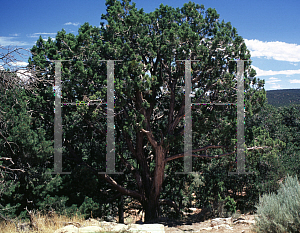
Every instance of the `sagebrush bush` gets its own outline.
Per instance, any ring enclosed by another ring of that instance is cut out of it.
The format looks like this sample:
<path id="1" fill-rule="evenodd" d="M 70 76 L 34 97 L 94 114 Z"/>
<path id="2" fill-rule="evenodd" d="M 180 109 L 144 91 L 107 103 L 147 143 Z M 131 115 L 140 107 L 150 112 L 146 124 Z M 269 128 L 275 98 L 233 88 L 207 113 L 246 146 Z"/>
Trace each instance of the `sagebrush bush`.
<path id="1" fill-rule="evenodd" d="M 297 176 L 294 178 L 288 175 L 284 183 L 281 184 L 279 189 L 276 193 L 266 194 L 259 198 L 259 203 L 260 204 L 256 205 L 257 211 L 257 217 L 255 218 L 256 222 L 254 231 L 259 232 L 270 232 L 274 233 L 287 232 L 300 232 L 300 187 L 299 182 Z"/>

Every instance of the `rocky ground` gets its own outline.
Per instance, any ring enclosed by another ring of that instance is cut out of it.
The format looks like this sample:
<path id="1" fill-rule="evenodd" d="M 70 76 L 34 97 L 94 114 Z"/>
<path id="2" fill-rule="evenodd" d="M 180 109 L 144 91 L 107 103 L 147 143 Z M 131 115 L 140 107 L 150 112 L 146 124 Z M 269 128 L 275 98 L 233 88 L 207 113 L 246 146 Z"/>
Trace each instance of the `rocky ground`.
<path id="1" fill-rule="evenodd" d="M 227 232 L 238 233 L 255 233 L 252 229 L 254 222 L 254 215 L 241 215 L 238 219 L 226 218 L 219 218 L 203 221 L 205 222 L 196 222 L 172 223 L 165 223 L 164 226 L 165 233 L 171 233 L 194 232 L 198 232 L 223 233 Z"/>
<path id="2" fill-rule="evenodd" d="M 161 220 L 157 223 L 163 224 L 164 226 L 165 233 L 171 233 L 194 232 L 198 232 L 223 233 L 227 232 L 238 233 L 254 233 L 253 226 L 255 222 L 254 218 L 256 217 L 252 214 L 238 214 L 233 217 L 223 218 L 219 218 L 205 219 L 205 213 L 201 212 L 201 209 L 194 208 L 194 212 L 186 215 L 184 219 L 180 221 L 173 221 L 165 219 L 166 220 Z"/>
<path id="3" fill-rule="evenodd" d="M 139 214 L 125 216 L 125 224 L 120 224 L 114 221 L 109 222 L 99 219 L 93 219 L 91 218 L 87 220 L 83 219 L 75 218 L 70 219 L 63 216 L 56 215 L 51 217 L 38 214 L 32 218 L 34 220 L 30 223 L 28 222 L 17 225 L 20 232 L 68 233 L 92 233 L 100 231 L 101 232 L 120 232 L 123 230 L 128 230 L 125 232 L 162 233 L 205 232 L 218 233 L 232 232 L 233 233 L 254 233 L 253 227 L 255 223 L 255 215 L 249 213 L 247 214 L 241 214 L 238 212 L 231 217 L 223 218 L 211 218 L 210 211 L 194 208 L 190 208 L 188 213 L 184 212 L 183 217 L 178 220 L 165 218 L 161 218 L 152 223 L 144 224 L 142 221 L 144 216 Z M 10 224 L 11 226 L 6 225 L 0 226 L 0 232 L 16 232 L 15 224 Z"/>
<path id="4" fill-rule="evenodd" d="M 121 232 L 126 229 L 128 230 L 125 232 L 130 232 L 134 233 L 138 232 L 149 233 L 167 233 L 200 232 L 223 233 L 227 232 L 240 233 L 254 233 L 251 228 L 254 223 L 254 215 L 247 215 L 243 214 L 236 218 L 231 217 L 227 218 L 216 218 L 207 220 L 201 222 L 196 220 L 195 216 L 188 216 L 186 220 L 178 221 L 162 220 L 158 223 L 148 224 L 121 224 L 110 222 L 101 222 L 97 220 L 93 219 L 86 220 L 82 227 L 80 224 L 76 227 L 74 223 L 69 223 L 64 227 L 57 230 L 53 233 L 73 233 L 77 232 L 92 233 L 100 231 L 103 232 Z"/>

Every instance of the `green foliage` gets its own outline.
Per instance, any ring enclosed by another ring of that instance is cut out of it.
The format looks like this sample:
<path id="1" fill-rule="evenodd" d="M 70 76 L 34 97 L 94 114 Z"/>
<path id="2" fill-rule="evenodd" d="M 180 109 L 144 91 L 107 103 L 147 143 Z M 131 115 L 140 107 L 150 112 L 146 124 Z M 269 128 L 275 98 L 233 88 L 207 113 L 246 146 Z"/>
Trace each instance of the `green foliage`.
<path id="1" fill-rule="evenodd" d="M 86 218 L 89 217 L 91 217 L 91 212 L 92 212 L 96 213 L 99 208 L 99 203 L 96 203 L 92 198 L 86 197 L 85 198 L 85 199 L 81 206 L 79 208 L 80 213 Z"/>
<path id="2" fill-rule="evenodd" d="M 107 70 L 106 63 L 100 60 L 123 60 L 115 63 L 115 95 L 116 171 L 124 171 L 124 175 L 113 175 L 114 181 L 129 190 L 133 190 L 144 196 L 144 200 L 150 200 L 152 192 L 151 187 L 156 187 L 154 173 L 157 168 L 155 151 L 145 134 L 141 133 L 141 129 L 150 130 L 156 143 L 162 142 L 168 157 L 183 152 L 183 133 L 184 73 L 183 64 L 175 64 L 175 60 L 202 60 L 192 64 L 192 79 L 198 79 L 193 84 L 193 89 L 198 88 L 195 94 L 197 101 L 208 101 L 236 102 L 236 96 L 234 75 L 237 65 L 230 59 L 247 59 L 251 57 L 242 38 L 237 34 L 237 30 L 228 23 L 218 21 L 219 16 L 215 9 L 210 8 L 205 11 L 203 6 L 190 2 L 177 9 L 161 4 L 154 12 L 146 13 L 135 8 L 135 4 L 129 5 L 130 1 L 106 1 L 107 13 L 101 17 L 109 22 L 106 27 L 103 22 L 100 29 L 86 23 L 81 26 L 76 36 L 63 30 L 58 32 L 54 41 L 44 41 L 41 36 L 31 50 L 32 54 L 28 61 L 31 68 L 42 71 L 37 76 L 45 81 L 39 84 L 32 95 L 24 95 L 20 106 L 11 107 L 15 104 L 11 93 L 4 111 L 9 113 L 5 119 L 9 126 L 6 137 L 21 148 L 19 153 L 14 156 L 18 162 L 15 167 L 26 168 L 26 174 L 18 176 L 16 184 L 12 185 L 2 197 L 5 204 L 13 204 L 20 203 L 19 212 L 28 204 L 26 198 L 32 202 L 30 208 L 53 209 L 70 213 L 77 211 L 88 217 L 93 210 L 93 217 L 100 217 L 104 215 L 115 215 L 116 211 L 114 200 L 107 204 L 107 200 L 117 194 L 112 187 L 101 181 L 97 172 L 106 170 L 106 106 L 63 106 L 63 168 L 72 174 L 62 176 L 46 175 L 45 171 L 53 171 L 53 103 L 54 99 L 52 87 L 55 67 L 48 60 L 71 60 L 62 64 L 62 102 L 81 102 L 84 95 L 89 96 L 90 100 L 107 102 Z M 252 62 L 245 62 L 245 91 L 246 115 L 248 131 L 251 135 L 247 140 L 247 145 L 265 145 L 274 147 L 259 155 L 255 152 L 248 156 L 254 168 L 272 159 L 266 172 L 259 173 L 256 181 L 244 178 L 227 178 L 229 164 L 234 160 L 234 156 L 209 160 L 193 158 L 193 169 L 203 173 L 195 176 L 179 175 L 174 173 L 183 169 L 183 159 L 172 160 L 166 165 L 165 172 L 166 176 L 160 197 L 174 200 L 182 208 L 191 207 L 195 192 L 198 206 L 211 205 L 214 210 L 218 210 L 218 202 L 222 204 L 227 211 L 235 211 L 239 204 L 227 193 L 228 189 L 241 190 L 245 185 L 250 186 L 258 183 L 272 171 L 272 175 L 267 176 L 269 182 L 275 176 L 276 162 L 284 144 L 270 135 L 268 129 L 264 129 L 256 122 L 248 119 L 257 115 L 265 101 L 264 80 L 254 79 L 255 88 L 250 87 L 249 77 L 255 77 L 255 71 L 249 67 Z M 192 111 L 193 123 L 193 148 L 200 148 L 209 144 L 226 146 L 225 150 L 232 151 L 235 145 L 235 130 L 236 110 L 228 106 L 203 106 Z M 140 174 L 143 185 L 138 188 L 136 174 Z M 210 155 L 222 154 L 222 149 L 209 151 Z M 174 93 L 174 109 L 171 113 L 170 101 Z M 6 146 L 0 153 L 3 157 L 10 149 Z M 121 163 L 121 155 L 128 162 L 131 166 Z M 209 89 L 212 93 L 206 98 L 204 93 Z M 14 195 L 14 200 L 8 194 Z M 173 124 L 174 128 L 167 128 Z"/>
<path id="3" fill-rule="evenodd" d="M 41 201 L 40 197 L 44 195 L 43 192 L 50 194 L 48 189 L 44 190 L 41 186 L 46 187 L 48 178 L 40 175 L 47 169 L 47 161 L 53 151 L 52 142 L 47 140 L 45 136 L 45 130 L 41 126 L 40 119 L 35 118 L 33 114 L 34 110 L 31 110 L 28 105 L 29 101 L 32 100 L 32 95 L 20 87 L 16 86 L 11 89 L 1 88 L 1 114 L 2 112 L 0 130 L 1 134 L 0 141 L 0 157 L 7 157 L 12 158 L 13 164 L 9 161 L 1 161 L 1 164 L 10 169 L 18 169 L 9 171 L 5 169 L 2 171 L 0 200 L 1 204 L 0 212 L 8 217 L 13 217 L 20 214 L 27 205 L 29 209 L 33 207 L 37 208 L 38 202 Z M 36 189 L 39 189 L 42 193 L 37 194 Z M 52 184 L 47 185 L 51 186 Z"/>
<path id="4" fill-rule="evenodd" d="M 255 227 L 257 232 L 299 232 L 300 228 L 300 217 L 299 213 L 300 203 L 300 187 L 299 182 L 297 176 L 293 178 L 288 175 L 286 179 L 279 189 L 277 194 L 273 193 L 264 195 L 260 197 L 259 204 L 256 206 L 257 208 L 256 226 Z"/>
<path id="5" fill-rule="evenodd" d="M 224 202 L 224 207 L 228 212 L 235 213 L 236 211 L 236 203 L 234 199 L 229 196 L 227 196 L 224 201 L 225 203 Z"/>

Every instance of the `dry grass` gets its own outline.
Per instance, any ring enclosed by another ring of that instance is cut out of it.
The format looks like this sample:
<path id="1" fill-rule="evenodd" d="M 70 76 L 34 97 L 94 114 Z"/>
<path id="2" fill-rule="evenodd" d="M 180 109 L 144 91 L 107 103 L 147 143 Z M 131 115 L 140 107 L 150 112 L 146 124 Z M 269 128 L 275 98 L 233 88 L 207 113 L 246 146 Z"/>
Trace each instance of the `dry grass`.
<path id="1" fill-rule="evenodd" d="M 30 223 L 29 219 L 25 222 L 20 222 L 15 224 L 11 222 L 0 221 L 0 232 L 7 233 L 15 233 L 19 232 L 20 233 L 24 232 L 37 233 L 52 233 L 56 230 L 61 228 L 67 225 L 73 225 L 77 227 L 81 227 L 93 225 L 97 222 L 96 220 L 90 221 L 86 220 L 82 217 L 75 215 L 73 217 L 69 217 L 60 215 L 53 212 L 49 214 L 44 215 L 38 212 L 32 214 L 33 218 L 33 224 L 37 228 L 30 227 Z M 128 214 L 125 218 L 125 224 L 135 223 L 137 216 Z M 18 225 L 18 229 L 17 230 L 16 224 Z M 106 231 L 101 232 L 105 233 Z"/>
<path id="2" fill-rule="evenodd" d="M 65 226 L 68 225 L 72 224 L 78 227 L 85 225 L 87 223 L 84 218 L 82 218 L 76 215 L 70 218 L 65 216 L 61 216 L 55 213 L 51 214 L 50 216 L 48 215 L 43 215 L 37 212 L 34 216 L 34 223 L 36 227 L 36 229 L 29 228 L 30 224 L 29 220 L 26 222 L 22 222 L 17 223 L 19 230 L 19 232 L 26 232 L 30 229 L 29 233 L 30 232 L 35 233 L 41 232 L 46 233 L 52 233 L 56 230 Z M 0 232 L 9 233 L 13 233 L 18 232 L 18 229 L 16 229 L 16 225 L 10 222 L 7 222 L 3 221 L 1 222 L 0 223 Z"/>

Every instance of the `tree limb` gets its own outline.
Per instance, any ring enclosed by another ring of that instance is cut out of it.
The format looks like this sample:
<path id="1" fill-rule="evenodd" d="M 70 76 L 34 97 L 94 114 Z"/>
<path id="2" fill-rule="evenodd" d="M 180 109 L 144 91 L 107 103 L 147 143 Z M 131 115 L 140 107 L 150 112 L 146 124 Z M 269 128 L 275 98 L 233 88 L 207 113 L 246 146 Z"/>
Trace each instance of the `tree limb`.
<path id="1" fill-rule="evenodd" d="M 124 164 L 131 172 L 134 176 L 136 180 L 140 191 L 142 191 L 142 187 L 143 185 L 141 177 L 138 171 L 123 157 L 122 153 L 120 154 L 119 155 L 121 160 Z"/>
<path id="2" fill-rule="evenodd" d="M 9 146 L 10 149 L 13 154 L 15 154 L 11 147 L 9 142 L 7 140 L 5 136 L 0 132 L 0 134 L 4 139 Z"/>
<path id="3" fill-rule="evenodd" d="M 212 156 L 204 155 L 197 155 L 193 154 L 189 156 L 195 157 L 208 158 L 217 158 L 229 155 L 236 153 L 236 151 L 232 151 L 234 152 L 230 152 L 219 155 Z M 212 145 L 210 146 L 206 146 L 202 148 L 192 150 L 192 152 L 197 152 L 205 150 L 212 148 L 224 148 L 224 146 L 220 146 Z M 184 153 L 182 153 L 180 154 L 174 155 L 169 157 L 165 159 L 165 162 L 167 162 L 175 159 L 184 157 Z M 253 150 L 257 149 L 272 148 L 270 147 L 267 146 L 263 147 L 255 147 L 247 148 L 247 150 Z"/>
<path id="4" fill-rule="evenodd" d="M 197 155 L 193 154 L 189 156 L 200 158 L 216 158 L 223 157 L 229 155 L 237 153 L 235 152 L 237 151 L 232 151 L 234 152 L 231 152 L 219 155 L 212 156 L 206 155 Z M 179 155 L 169 157 L 165 159 L 165 162 L 168 162 L 175 159 L 179 158 L 184 157 L 184 153 L 182 154 L 177 154 Z"/>
<path id="5" fill-rule="evenodd" d="M 10 171 L 15 171 L 26 172 L 24 170 L 20 169 L 13 169 L 0 165 L 0 168 L 9 170 Z"/>
<path id="6" fill-rule="evenodd" d="M 247 150 L 263 149 L 268 148 L 273 148 L 268 146 L 259 147 L 253 146 L 255 147 L 247 148 Z"/>
<path id="7" fill-rule="evenodd" d="M 106 174 L 99 174 L 100 171 L 92 167 L 81 159 L 73 149 L 69 143 L 67 141 L 67 147 L 76 159 L 79 164 L 82 165 L 83 165 L 91 170 L 94 174 L 98 176 L 102 179 L 106 181 L 108 183 L 117 191 L 123 194 L 123 195 L 127 195 L 137 199 L 140 201 L 144 200 L 143 199 L 143 196 L 137 192 L 132 190 L 127 189 L 118 184 L 117 182 L 108 175 Z"/>
<path id="8" fill-rule="evenodd" d="M 160 199 L 159 202 L 160 205 L 167 205 L 173 207 L 177 214 L 180 214 L 180 210 L 176 203 L 175 202 L 168 199 Z"/>
<path id="9" fill-rule="evenodd" d="M 141 131 L 146 134 L 147 137 L 152 146 L 155 148 L 157 147 L 157 141 L 155 140 L 153 135 L 152 132 L 144 130 L 145 129 L 141 128 Z"/>
<path id="10" fill-rule="evenodd" d="M 13 163 L 12 158 L 5 157 L 1 157 L 0 160 L 10 160 L 11 163 L 14 164 L 14 161 Z"/>

